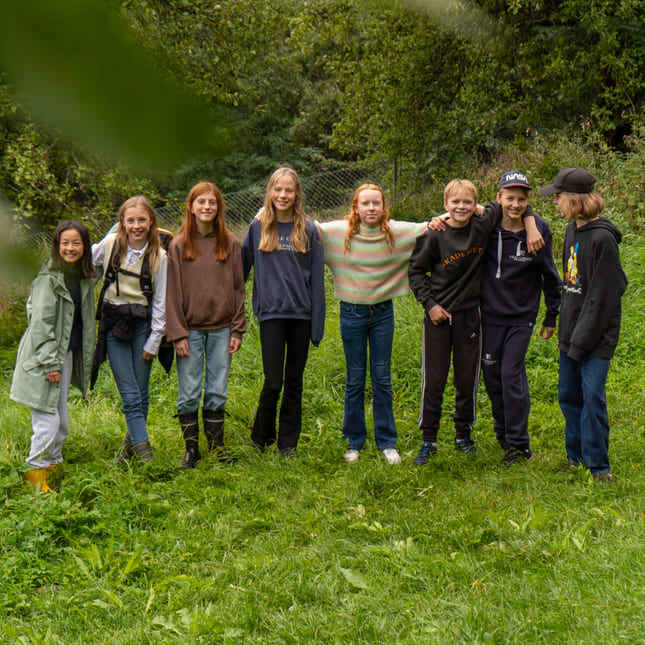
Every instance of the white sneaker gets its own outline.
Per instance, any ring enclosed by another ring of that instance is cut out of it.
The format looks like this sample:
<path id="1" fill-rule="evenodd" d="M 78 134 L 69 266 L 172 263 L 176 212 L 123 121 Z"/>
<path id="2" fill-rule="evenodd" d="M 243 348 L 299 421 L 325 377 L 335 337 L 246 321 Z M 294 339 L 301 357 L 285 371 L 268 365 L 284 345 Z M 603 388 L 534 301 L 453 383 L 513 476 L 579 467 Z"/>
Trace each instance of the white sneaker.
<path id="1" fill-rule="evenodd" d="M 353 463 L 359 460 L 360 455 L 360 451 L 353 449 L 347 449 L 344 454 L 344 458 L 347 463 Z"/>
<path id="2" fill-rule="evenodd" d="M 383 454 L 388 464 L 392 465 L 401 463 L 401 458 L 396 448 L 388 448 L 383 450 Z"/>

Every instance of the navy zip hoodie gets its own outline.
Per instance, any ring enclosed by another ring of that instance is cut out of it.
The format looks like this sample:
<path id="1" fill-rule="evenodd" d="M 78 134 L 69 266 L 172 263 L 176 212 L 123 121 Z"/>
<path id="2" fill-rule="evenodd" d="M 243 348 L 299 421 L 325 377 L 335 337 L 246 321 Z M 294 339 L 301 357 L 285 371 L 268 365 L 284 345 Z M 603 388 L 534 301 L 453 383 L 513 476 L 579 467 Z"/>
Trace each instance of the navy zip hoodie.
<path id="1" fill-rule="evenodd" d="M 561 280 L 555 265 L 552 252 L 552 234 L 546 221 L 535 214 L 535 223 L 545 242 L 544 247 L 535 255 L 528 252 L 526 241 L 526 230 L 514 232 L 502 228 L 501 224 L 497 224 L 489 239 L 482 270 L 481 307 L 484 323 L 503 326 L 533 326 L 539 310 L 541 293 L 544 293 L 546 312 L 543 324 L 546 327 L 555 327 L 560 303 Z"/>
<path id="2" fill-rule="evenodd" d="M 627 279 L 621 265 L 618 245 L 623 237 L 612 223 L 604 218 L 598 218 L 580 227 L 573 220 L 566 229 L 563 251 L 563 265 L 564 279 L 559 329 L 559 347 L 573 360 L 579 361 L 586 356 L 608 359 L 612 358 L 618 341 L 621 321 L 621 298 L 627 286 Z"/>
<path id="3" fill-rule="evenodd" d="M 280 249 L 272 252 L 260 251 L 261 222 L 254 219 L 249 226 L 243 238 L 242 248 L 245 282 L 251 270 L 254 266 L 253 303 L 253 311 L 259 321 L 280 318 L 305 319 L 311 320 L 311 341 L 317 347 L 323 336 L 325 320 L 325 299 L 323 249 L 316 227 L 312 221 L 306 220 L 306 232 L 309 239 L 309 251 L 305 253 L 293 251 L 290 247 L 290 237 L 293 225 L 289 222 L 278 222 L 279 241 Z"/>

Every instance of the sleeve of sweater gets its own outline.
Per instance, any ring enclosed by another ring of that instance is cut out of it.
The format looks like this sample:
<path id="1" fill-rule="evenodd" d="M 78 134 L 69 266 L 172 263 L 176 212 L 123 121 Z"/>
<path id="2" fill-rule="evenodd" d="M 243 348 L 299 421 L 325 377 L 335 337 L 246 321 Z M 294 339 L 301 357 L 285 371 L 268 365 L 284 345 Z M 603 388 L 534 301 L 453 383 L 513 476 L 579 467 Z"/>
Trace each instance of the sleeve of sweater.
<path id="1" fill-rule="evenodd" d="M 608 321 L 619 307 L 621 298 L 627 286 L 627 280 L 621 265 L 618 246 L 614 238 L 608 236 L 603 246 L 588 282 L 589 287 L 586 291 L 583 304 L 570 340 L 569 350 L 567 354 L 572 360 L 579 361 L 599 343 L 605 331 Z"/>
<path id="2" fill-rule="evenodd" d="M 245 287 L 244 270 L 242 258 L 242 250 L 239 243 L 236 239 L 232 246 L 232 252 L 231 261 L 233 262 L 234 294 L 235 311 L 233 317 L 231 327 L 231 335 L 241 339 L 242 335 L 246 330 L 245 299 Z"/>
<path id="3" fill-rule="evenodd" d="M 181 237 L 176 237 L 171 243 L 168 252 L 167 282 L 166 293 L 166 333 L 169 341 L 175 341 L 184 339 L 188 337 L 188 329 L 183 308 L 183 292 L 181 276 L 182 250 Z"/>
<path id="4" fill-rule="evenodd" d="M 326 306 L 324 276 L 324 254 L 323 249 L 317 229 L 314 226 L 310 237 L 311 259 L 311 271 L 310 294 L 312 310 L 311 329 L 311 340 L 314 345 L 318 346 L 323 337 L 325 324 Z"/>
<path id="5" fill-rule="evenodd" d="M 410 286 L 417 300 L 424 306 L 424 309 L 427 313 L 431 308 L 437 304 L 432 290 L 430 277 L 428 274 L 440 259 L 436 245 L 435 231 L 428 231 L 417 238 L 414 249 L 412 253 L 408 270 L 408 274 Z"/>
<path id="6" fill-rule="evenodd" d="M 543 323 L 544 327 L 555 327 L 560 305 L 562 283 L 554 262 L 552 250 L 552 234 L 545 222 L 545 227 L 540 230 L 545 242 L 545 246 L 540 252 L 540 268 L 542 276 L 543 286 L 543 291 L 546 311 Z"/>
<path id="7" fill-rule="evenodd" d="M 154 355 L 158 354 L 162 339 L 166 332 L 166 303 L 167 281 L 167 254 L 162 248 L 158 269 L 154 279 L 154 290 L 152 299 L 151 328 L 150 334 L 144 346 L 144 350 L 150 354 Z"/>
<path id="8" fill-rule="evenodd" d="M 247 280 L 254 263 L 254 237 L 253 232 L 260 224 L 255 218 L 248 227 L 243 237 L 242 244 L 243 278 L 245 282 Z"/>

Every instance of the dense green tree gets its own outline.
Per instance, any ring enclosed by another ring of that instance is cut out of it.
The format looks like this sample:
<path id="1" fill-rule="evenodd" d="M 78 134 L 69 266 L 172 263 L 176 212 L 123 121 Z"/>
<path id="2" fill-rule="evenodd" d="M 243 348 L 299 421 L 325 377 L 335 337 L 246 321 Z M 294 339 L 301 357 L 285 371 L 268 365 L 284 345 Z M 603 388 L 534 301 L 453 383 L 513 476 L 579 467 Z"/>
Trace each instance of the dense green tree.
<path id="1" fill-rule="evenodd" d="M 10 0 L 4 14 L 16 21 L 35 57 L 16 65 L 19 43 L 13 36 L 0 44 L 0 68 L 12 69 L 11 83 L 0 75 L 0 192 L 18 209 L 22 222 L 50 226 L 63 214 L 109 213 L 132 191 L 180 198 L 191 183 L 205 177 L 215 178 L 225 191 L 236 190 L 266 176 L 277 163 L 286 160 L 305 173 L 331 166 L 331 157 L 391 164 L 397 158 L 417 181 L 454 172 L 465 156 L 480 159 L 513 142 L 519 145 L 537 135 L 581 133 L 591 141 L 621 144 L 622 136 L 644 124 L 645 3 L 627 0 L 586 3 L 582 0 L 334 0 L 257 2 L 253 0 L 116 0 L 58 4 L 52 0 L 30 5 L 26 19 L 17 0 Z M 164 175 L 130 169 L 90 147 L 95 139 L 140 160 L 148 155 L 183 159 Z M 198 117 L 169 87 L 180 85 L 202 101 Z M 45 129 L 41 118 L 50 101 L 61 126 Z M 108 63 L 136 50 L 130 74 Z M 24 108 L 23 94 L 43 101 L 38 119 Z M 89 37 L 106 9 L 110 12 L 99 41 Z M 92 46 L 98 49 L 95 60 L 75 71 L 74 56 L 93 59 Z M 156 61 L 156 72 L 148 74 L 136 70 L 147 69 L 144 54 Z M 71 136 L 63 126 L 71 124 L 92 136 Z M 126 38 L 106 54 L 117 30 Z M 92 68 L 105 83 L 81 82 L 93 78 Z M 61 46 L 68 31 L 75 38 Z M 69 31 L 72 10 L 78 18 Z M 47 62 L 47 46 L 56 54 Z"/>
<path id="2" fill-rule="evenodd" d="M 633 124 L 642 122 L 645 99 L 644 70 L 641 63 L 645 49 L 645 4 L 628 0 L 594 3 L 572 0 L 564 2 L 539 2 L 524 0 L 483 0 L 452 5 L 450 20 L 441 20 L 441 13 L 420 10 L 404 3 L 317 2 L 317 11 L 328 16 L 319 33 L 322 48 L 327 52 L 327 69 L 340 88 L 340 111 L 330 142 L 342 154 L 411 159 L 417 169 L 433 172 L 452 165 L 464 154 L 489 154 L 514 139 L 518 141 L 537 132 L 586 130 L 592 137 L 599 135 L 615 143 Z"/>

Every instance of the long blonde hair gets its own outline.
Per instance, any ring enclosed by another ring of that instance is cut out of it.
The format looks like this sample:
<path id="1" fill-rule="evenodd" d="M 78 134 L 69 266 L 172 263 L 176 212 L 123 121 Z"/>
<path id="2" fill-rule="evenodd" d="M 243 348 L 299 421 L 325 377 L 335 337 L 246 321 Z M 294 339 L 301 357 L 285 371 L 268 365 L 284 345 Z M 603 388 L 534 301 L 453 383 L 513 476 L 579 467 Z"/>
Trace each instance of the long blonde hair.
<path id="1" fill-rule="evenodd" d="M 282 166 L 273 173 L 268 183 L 265 196 L 263 216 L 261 222 L 261 235 L 259 250 L 266 252 L 271 252 L 280 249 L 278 237 L 278 228 L 277 217 L 272 198 L 277 183 L 285 174 L 293 179 L 296 193 L 293 208 L 293 226 L 290 238 L 291 249 L 297 252 L 307 252 L 309 248 L 309 239 L 306 232 L 306 219 L 303 202 L 303 193 L 299 177 L 295 170 L 287 166 Z"/>
<path id="2" fill-rule="evenodd" d="M 383 190 L 378 185 L 367 183 L 358 187 L 354 194 L 352 201 L 351 212 L 345 218 L 348 222 L 348 226 L 344 246 L 344 252 L 347 253 L 351 247 L 351 238 L 360 231 L 360 217 L 357 211 L 357 206 L 360 193 L 364 190 L 374 190 L 380 192 L 383 205 L 383 213 L 379 225 L 381 230 L 385 235 L 389 254 L 391 255 L 395 240 L 389 225 L 389 211 Z"/>
<path id="3" fill-rule="evenodd" d="M 569 219 L 575 219 L 587 221 L 591 220 L 598 216 L 604 208 L 604 201 L 602 197 L 599 193 L 594 191 L 590 193 L 582 193 L 560 192 L 558 200 L 558 205 L 562 213 Z"/>
<path id="4" fill-rule="evenodd" d="M 150 268 L 154 272 L 161 246 L 155 211 L 146 196 L 138 195 L 127 199 L 122 205 L 119 210 L 119 221 L 116 238 L 117 249 L 121 249 L 123 254 L 128 248 L 127 234 L 124 224 L 124 219 L 126 211 L 130 208 L 141 208 L 148 214 L 150 221 L 150 228 L 148 234 L 147 241 L 148 245 L 145 254 L 149 256 Z"/>

